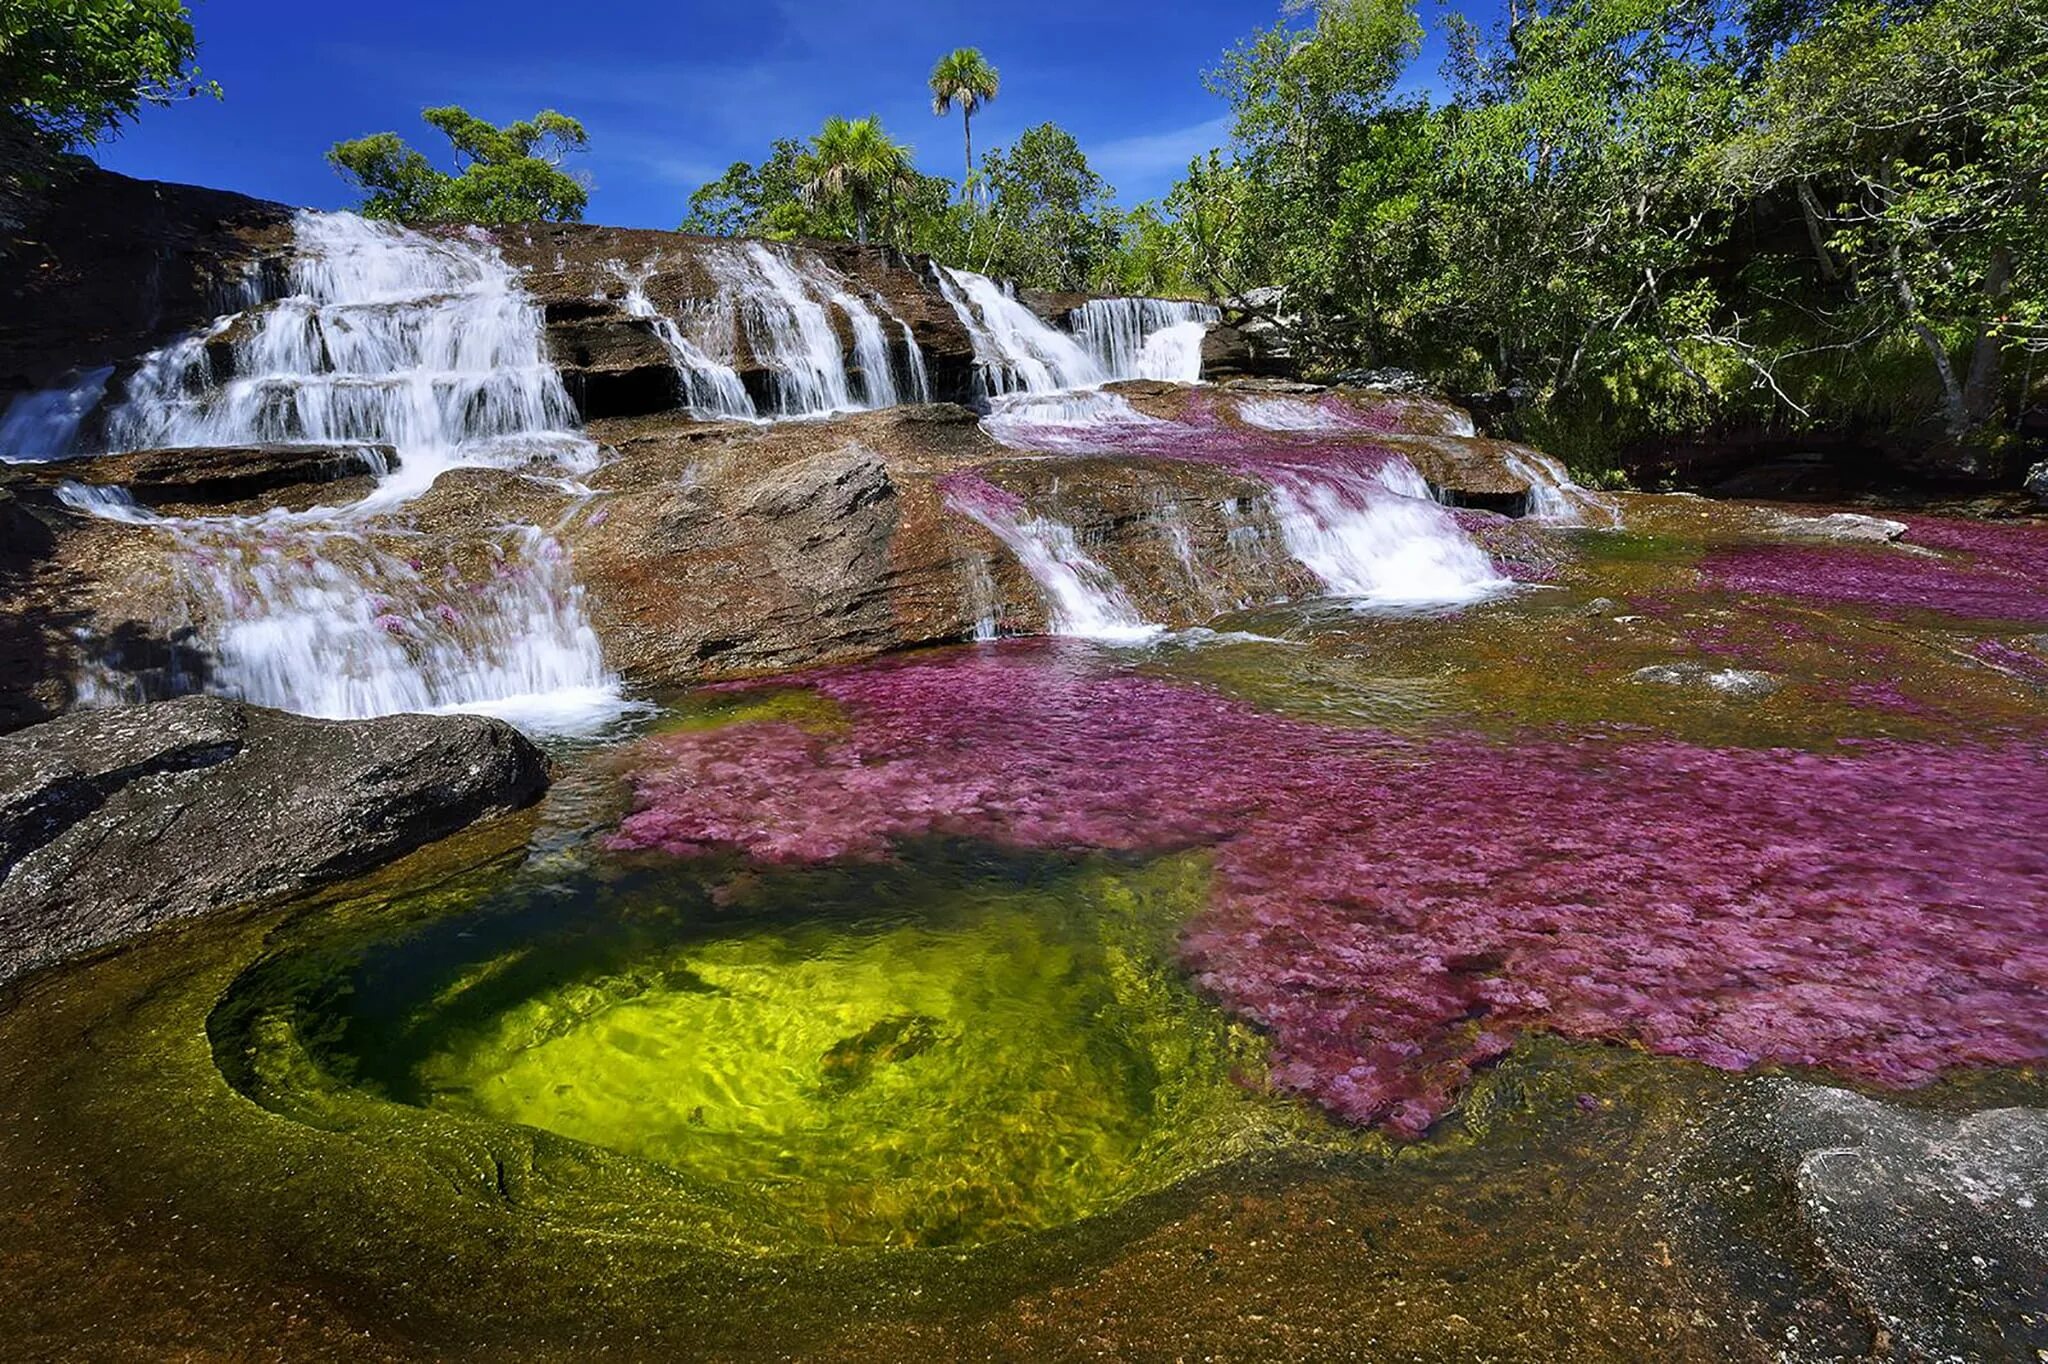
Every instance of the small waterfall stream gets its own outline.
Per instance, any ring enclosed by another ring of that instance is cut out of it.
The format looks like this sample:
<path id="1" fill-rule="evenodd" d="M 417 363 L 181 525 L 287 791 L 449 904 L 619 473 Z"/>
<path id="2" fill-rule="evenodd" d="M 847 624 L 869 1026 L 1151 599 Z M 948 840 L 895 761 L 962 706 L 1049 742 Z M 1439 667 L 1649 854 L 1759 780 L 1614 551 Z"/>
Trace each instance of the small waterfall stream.
<path id="1" fill-rule="evenodd" d="M 36 463 L 62 459 L 73 453 L 80 428 L 88 415 L 101 403 L 113 367 L 94 368 L 66 387 L 22 394 L 10 402 L 0 420 L 0 463 Z"/>
<path id="2" fill-rule="evenodd" d="M 991 531 L 1017 558 L 1024 570 L 1046 594 L 1054 634 L 1124 643 L 1147 641 L 1163 632 L 1163 628 L 1148 622 L 1130 601 L 1112 573 L 1082 549 L 1071 527 L 1030 514 L 1022 500 L 976 476 L 955 476 L 944 487 L 947 505 Z"/>
<path id="3" fill-rule="evenodd" d="M 1208 304 L 1139 298 L 1094 299 L 1070 314 L 1074 338 L 1111 380 L 1144 379 L 1194 383 L 1202 378 L 1202 345 L 1210 325 L 1222 319 L 1220 310 Z"/>
<path id="4" fill-rule="evenodd" d="M 296 443 L 389 445 L 399 464 L 355 505 L 249 516 L 159 517 L 118 496 L 67 485 L 63 496 L 76 508 L 165 538 L 178 614 L 155 624 L 165 637 L 183 639 L 205 675 L 170 678 L 170 690 L 207 689 L 319 717 L 354 718 L 418 709 L 496 712 L 543 732 L 586 730 L 618 714 L 623 705 L 558 544 L 540 526 L 506 526 L 477 551 L 484 562 L 466 573 L 449 562 L 437 576 L 404 551 L 412 531 L 383 514 L 427 490 L 441 471 L 467 466 L 531 469 L 575 492 L 570 476 L 596 466 L 597 448 L 574 431 L 574 411 L 547 356 L 540 314 L 495 250 L 462 238 L 435 238 L 344 214 L 302 213 L 297 220 L 290 296 L 175 343 L 145 360 L 107 421 L 115 449 Z M 133 700 L 132 688 L 110 674 L 84 679 L 88 700 Z M 229 343 L 233 374 L 222 382 L 213 372 L 220 342 Z"/>

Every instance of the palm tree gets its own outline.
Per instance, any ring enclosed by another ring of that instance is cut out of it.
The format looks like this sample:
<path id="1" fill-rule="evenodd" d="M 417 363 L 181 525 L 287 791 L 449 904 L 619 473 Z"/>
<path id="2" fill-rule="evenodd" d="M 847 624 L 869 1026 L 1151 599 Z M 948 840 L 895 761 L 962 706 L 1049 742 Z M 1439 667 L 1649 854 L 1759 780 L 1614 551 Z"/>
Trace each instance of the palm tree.
<path id="1" fill-rule="evenodd" d="M 912 180 L 909 149 L 890 140 L 877 117 L 856 120 L 834 117 L 827 120 L 799 165 L 801 197 L 809 207 L 845 200 L 854 207 L 859 242 L 868 243 L 870 211 L 877 197 L 896 194 Z"/>
<path id="2" fill-rule="evenodd" d="M 961 184 L 964 201 L 974 174 L 971 122 L 979 108 L 997 97 L 1000 86 L 999 72 L 987 60 L 978 48 L 962 47 L 942 58 L 934 67 L 929 80 L 935 116 L 944 116 L 956 105 L 962 110 L 966 150 L 966 176 Z"/>

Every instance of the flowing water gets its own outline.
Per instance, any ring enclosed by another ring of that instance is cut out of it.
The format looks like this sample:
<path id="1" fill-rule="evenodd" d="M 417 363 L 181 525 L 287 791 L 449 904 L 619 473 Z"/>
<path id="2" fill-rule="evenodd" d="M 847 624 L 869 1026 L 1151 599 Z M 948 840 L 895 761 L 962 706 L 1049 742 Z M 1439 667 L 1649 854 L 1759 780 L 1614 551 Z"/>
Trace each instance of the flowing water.
<path id="1" fill-rule="evenodd" d="M 1149 299 L 1097 299 L 1075 310 L 1070 319 L 1075 339 L 1092 356 L 1102 371 L 1112 379 L 1144 379 L 1194 383 L 1203 377 L 1201 348 L 1210 326 L 1221 320 L 1221 311 L 1212 305 Z"/>
<path id="2" fill-rule="evenodd" d="M 477 466 L 525 470 L 557 480 L 595 467 L 597 448 L 575 432 L 576 417 L 546 352 L 540 313 L 494 250 L 461 237 L 431 237 L 344 214 L 300 214 L 287 295 L 147 357 L 106 419 L 113 449 L 293 444 L 391 449 L 397 461 L 366 495 L 348 506 L 241 516 L 160 516 L 74 486 L 65 493 L 76 508 L 131 524 L 157 540 L 172 578 L 173 615 L 155 624 L 193 661 L 146 693 L 204 688 L 316 717 L 355 718 L 416 710 L 466 710 L 505 715 L 547 733 L 606 725 L 624 706 L 558 544 L 543 526 L 510 526 L 474 548 L 472 563 L 430 569 L 407 551 L 411 532 L 392 514 L 451 469 Z M 116 666 L 80 680 L 86 701 L 135 701 L 138 673 Z M 224 341 L 230 373 L 215 374 Z"/>

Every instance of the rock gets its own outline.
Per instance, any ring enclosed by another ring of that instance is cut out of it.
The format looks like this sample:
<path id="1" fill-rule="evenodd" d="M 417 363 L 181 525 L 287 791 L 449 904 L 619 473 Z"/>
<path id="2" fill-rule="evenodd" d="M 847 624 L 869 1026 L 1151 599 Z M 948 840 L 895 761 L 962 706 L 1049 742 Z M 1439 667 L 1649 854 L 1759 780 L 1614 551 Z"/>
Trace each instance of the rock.
<path id="1" fill-rule="evenodd" d="M 1748 699 L 1771 695 L 1781 688 L 1782 682 L 1770 674 L 1755 670 L 1720 669 L 1696 662 L 1647 666 L 1632 674 L 1631 680 L 1641 684 L 1681 687 L 1705 687 L 1721 694 Z"/>
<path id="2" fill-rule="evenodd" d="M 656 333 L 654 320 L 605 311 L 562 318 L 561 299 L 547 304 L 549 350 L 570 396 L 586 421 L 610 417 L 629 417 L 676 410 L 684 398 L 671 352 Z M 607 306 L 591 300 L 571 300 L 582 308 L 603 310 Z"/>
<path id="3" fill-rule="evenodd" d="M 1417 372 L 1397 367 L 1383 367 L 1375 369 L 1345 372 L 1331 377 L 1332 384 L 1378 392 L 1420 397 L 1437 396 L 1438 390 L 1432 382 Z"/>
<path id="4" fill-rule="evenodd" d="M 1291 378 L 1296 374 L 1293 356 L 1276 329 L 1269 326 L 1255 326 L 1249 322 L 1234 325 L 1226 323 L 1212 326 L 1202 342 L 1202 372 L 1205 378 L 1219 379 L 1247 377 Z"/>
<path id="5" fill-rule="evenodd" d="M 2024 488 L 2042 507 L 2048 507 L 2048 461 L 2044 461 L 2033 466 L 2024 480 Z"/>
<path id="6" fill-rule="evenodd" d="M 1796 538 L 1820 540 L 1842 543 L 1888 543 L 1898 540 L 1907 534 L 1910 528 L 1906 523 L 1882 518 L 1850 513 L 1837 513 L 1818 518 L 1784 515 L 1774 525 L 1780 533 Z"/>
<path id="7" fill-rule="evenodd" d="M 325 490 L 331 500 L 342 492 L 327 485 L 382 476 L 398 463 L 396 453 L 386 445 L 271 445 L 143 450 L 62 462 L 37 469 L 46 479 L 65 479 L 102 487 L 123 487 L 139 501 L 154 507 L 179 506 L 213 507 L 283 493 Z M 281 505 L 310 502 L 308 496 L 274 498 Z"/>
<path id="8" fill-rule="evenodd" d="M 1803 1232 L 1810 1237 L 1827 1269 L 1890 1335 L 1893 1357 L 1936 1360 L 2036 1359 L 2048 1347 L 2048 1321 L 2042 1316 L 2044 1284 L 2048 1284 L 2048 1110 L 2012 1108 L 1952 1117 L 1874 1101 L 1843 1090 L 1785 1080 L 1769 1082 L 1771 1136 L 1795 1186 Z"/>
<path id="9" fill-rule="evenodd" d="M 547 760 L 530 742 L 505 723 L 480 717 L 407 715 L 360 722 L 317 721 L 210 697 L 190 697 L 131 709 L 79 712 L 0 738 L 0 980 L 126 939 L 169 921 L 308 889 L 359 873 L 485 818 L 530 804 L 547 786 Z"/>
<path id="10" fill-rule="evenodd" d="M 0 257 L 0 391 L 46 389 L 71 372 L 126 362 L 182 332 L 206 327 L 220 313 L 224 298 L 246 279 L 248 267 L 276 259 L 291 237 L 292 209 L 228 192 L 134 179 L 81 165 Z"/>

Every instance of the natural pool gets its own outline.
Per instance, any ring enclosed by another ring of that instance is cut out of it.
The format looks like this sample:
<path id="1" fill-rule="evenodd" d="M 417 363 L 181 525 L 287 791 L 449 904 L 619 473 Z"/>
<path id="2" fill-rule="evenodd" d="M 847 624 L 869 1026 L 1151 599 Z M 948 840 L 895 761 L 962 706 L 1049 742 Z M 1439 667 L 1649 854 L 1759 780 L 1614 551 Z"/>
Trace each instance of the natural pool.
<path id="1" fill-rule="evenodd" d="M 1833 1358 L 1865 1354 L 1905 1288 L 1869 1279 L 1807 1202 L 1805 1152 L 1844 1141 L 1787 1095 L 1854 1092 L 1923 1122 L 2048 1098 L 2036 1068 L 2047 1051 L 2048 779 L 2035 527 L 1924 528 L 1946 553 L 1768 543 L 1697 504 L 1643 500 L 1624 534 L 1556 535 L 1548 584 L 1450 615 L 1275 607 L 1135 650 L 1029 640 L 935 652 L 688 697 L 619 742 L 568 749 L 549 804 L 308 903 L 200 925 L 25 983 L 0 1014 L 0 1165 L 15 1215 L 0 1227 L 0 1275 L 22 1287 L 8 1318 L 30 1358 L 62 1339 L 110 1356 L 150 1349 L 397 1357 L 780 1356 Z M 1934 1344 L 1986 1358 L 2029 1343 L 2023 1244 L 1950 1300 L 1908 1303 Z M 1705 680 L 1734 670 L 1766 680 L 1738 691 Z"/>

